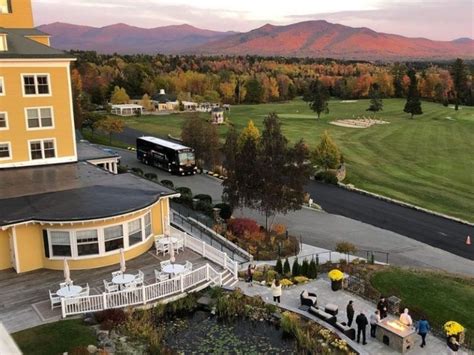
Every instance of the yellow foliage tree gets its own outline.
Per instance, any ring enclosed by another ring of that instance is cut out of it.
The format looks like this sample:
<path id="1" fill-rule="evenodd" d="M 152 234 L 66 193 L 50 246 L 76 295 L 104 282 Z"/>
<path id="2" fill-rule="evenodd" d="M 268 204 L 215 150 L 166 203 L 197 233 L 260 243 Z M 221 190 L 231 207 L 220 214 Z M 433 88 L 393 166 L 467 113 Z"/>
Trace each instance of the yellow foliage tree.
<path id="1" fill-rule="evenodd" d="M 248 123 L 247 127 L 243 129 L 239 137 L 238 142 L 239 147 L 242 147 L 245 142 L 250 138 L 256 141 L 260 140 L 260 132 L 256 126 L 254 124 L 252 120 L 251 119 Z"/>
<path id="2" fill-rule="evenodd" d="M 144 94 L 142 98 L 142 104 L 146 111 L 147 109 L 148 111 L 152 109 L 152 105 L 151 100 L 148 94 Z"/>
<path id="3" fill-rule="evenodd" d="M 107 117 L 107 118 L 97 121 L 95 127 L 96 128 L 108 134 L 109 136 L 109 144 L 113 143 L 112 142 L 112 135 L 115 133 L 119 133 L 123 132 L 125 125 L 125 124 L 124 120 L 118 118 L 112 117 Z"/>
<path id="4" fill-rule="evenodd" d="M 125 89 L 117 86 L 115 86 L 113 92 L 111 96 L 110 102 L 113 104 L 124 104 L 128 103 L 130 99 Z"/>

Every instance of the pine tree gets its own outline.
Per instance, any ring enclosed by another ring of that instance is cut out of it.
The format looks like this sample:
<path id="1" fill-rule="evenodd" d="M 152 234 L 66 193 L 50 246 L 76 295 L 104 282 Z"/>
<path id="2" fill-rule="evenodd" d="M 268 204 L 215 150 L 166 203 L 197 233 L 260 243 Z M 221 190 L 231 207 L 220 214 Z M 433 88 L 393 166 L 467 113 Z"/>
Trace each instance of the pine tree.
<path id="1" fill-rule="evenodd" d="M 308 102 L 311 109 L 317 114 L 317 117 L 319 120 L 321 113 L 329 114 L 328 100 L 329 102 L 329 94 L 326 88 L 318 78 L 310 84 L 308 88 L 303 97 L 304 101 Z"/>
<path id="2" fill-rule="evenodd" d="M 308 271 L 308 277 L 312 279 L 318 278 L 317 277 L 317 266 L 315 261 L 314 258 L 312 258 L 309 264 Z"/>
<path id="3" fill-rule="evenodd" d="M 300 266 L 298 260 L 298 258 L 295 258 L 293 263 L 292 266 L 291 272 L 293 277 L 300 275 Z"/>
<path id="4" fill-rule="evenodd" d="M 275 270 L 279 275 L 283 274 L 283 265 L 281 259 L 282 258 L 278 258 L 276 263 Z"/>
<path id="5" fill-rule="evenodd" d="M 413 119 L 414 115 L 419 115 L 423 113 L 422 111 L 420 98 L 417 81 L 416 72 L 412 69 L 410 69 L 407 74 L 410 79 L 410 84 L 408 90 L 407 101 L 404 108 L 404 112 L 411 114 L 411 119 Z"/>
<path id="6" fill-rule="evenodd" d="M 459 109 L 459 105 L 463 96 L 464 96 L 467 89 L 467 74 L 466 67 L 462 59 L 459 58 L 458 57 L 451 67 L 451 76 L 453 80 L 453 84 L 454 88 L 453 92 L 454 96 L 455 109 L 456 111 Z"/>
<path id="7" fill-rule="evenodd" d="M 283 266 L 283 274 L 285 275 L 289 275 L 291 273 L 291 269 L 290 264 L 288 258 L 286 258 Z"/>
<path id="8" fill-rule="evenodd" d="M 371 87 L 369 91 L 370 105 L 367 111 L 373 112 L 374 114 L 374 119 L 375 117 L 377 112 L 382 111 L 383 109 L 383 102 L 381 96 L 380 89 L 378 84 L 375 83 L 371 85 Z"/>
<path id="9" fill-rule="evenodd" d="M 300 270 L 300 275 L 307 277 L 308 277 L 309 273 L 309 261 L 308 263 L 307 259 L 304 259 L 302 263 L 299 272 Z"/>

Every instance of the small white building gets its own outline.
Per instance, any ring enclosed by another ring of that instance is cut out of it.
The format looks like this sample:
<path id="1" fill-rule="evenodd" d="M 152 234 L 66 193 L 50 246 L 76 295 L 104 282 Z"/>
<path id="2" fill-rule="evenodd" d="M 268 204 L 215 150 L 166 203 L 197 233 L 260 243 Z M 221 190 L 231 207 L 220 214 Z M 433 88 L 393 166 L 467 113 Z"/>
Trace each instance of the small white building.
<path id="1" fill-rule="evenodd" d="M 121 116 L 131 116 L 139 114 L 139 115 L 143 114 L 143 111 L 144 107 L 140 105 L 134 104 L 115 104 L 117 105 L 112 105 L 111 113 L 114 114 Z"/>
<path id="2" fill-rule="evenodd" d="M 223 124 L 224 122 L 224 111 L 223 109 L 219 107 L 216 107 L 212 109 L 211 114 L 211 123 L 214 124 Z"/>

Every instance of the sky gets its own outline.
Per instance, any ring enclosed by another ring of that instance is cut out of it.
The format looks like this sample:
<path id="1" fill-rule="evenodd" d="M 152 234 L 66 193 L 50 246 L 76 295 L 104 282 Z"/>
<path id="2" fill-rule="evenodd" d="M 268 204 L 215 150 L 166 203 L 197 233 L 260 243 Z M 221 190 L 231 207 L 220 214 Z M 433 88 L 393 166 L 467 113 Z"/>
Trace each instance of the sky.
<path id="1" fill-rule="evenodd" d="M 297 22 L 321 19 L 354 27 L 367 27 L 380 32 L 393 33 L 411 37 L 422 37 L 438 40 L 450 40 L 463 37 L 473 38 L 474 27 L 473 22 L 474 4 L 473 0 L 286 0 L 241 0 L 233 1 L 211 0 L 32 0 L 35 14 L 35 21 L 37 25 L 55 22 L 63 22 L 100 27 L 117 23 L 124 23 L 135 26 L 148 28 L 186 23 L 200 28 L 222 31 L 234 31 L 245 32 L 268 23 L 275 25 L 285 25 Z"/>

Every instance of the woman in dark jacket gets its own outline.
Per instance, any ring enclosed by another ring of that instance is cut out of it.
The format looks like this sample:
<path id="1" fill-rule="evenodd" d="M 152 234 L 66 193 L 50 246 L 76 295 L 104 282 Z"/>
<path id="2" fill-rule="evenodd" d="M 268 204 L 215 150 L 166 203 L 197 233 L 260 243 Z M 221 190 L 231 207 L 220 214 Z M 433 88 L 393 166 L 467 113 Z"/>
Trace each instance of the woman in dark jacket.
<path id="1" fill-rule="evenodd" d="M 416 329 L 418 333 L 421 337 L 422 339 L 422 343 L 420 346 L 423 348 L 426 344 L 426 336 L 427 334 L 430 330 L 430 326 L 427 320 L 423 317 L 422 317 L 420 321 L 418 321 L 416 328 Z"/>
<path id="2" fill-rule="evenodd" d="M 383 319 L 387 317 L 388 311 L 388 304 L 384 296 L 382 296 L 379 301 L 377 305 L 377 308 L 379 311 L 380 318 Z"/>

